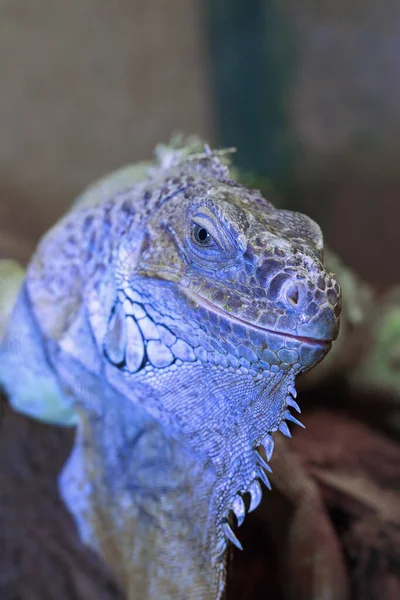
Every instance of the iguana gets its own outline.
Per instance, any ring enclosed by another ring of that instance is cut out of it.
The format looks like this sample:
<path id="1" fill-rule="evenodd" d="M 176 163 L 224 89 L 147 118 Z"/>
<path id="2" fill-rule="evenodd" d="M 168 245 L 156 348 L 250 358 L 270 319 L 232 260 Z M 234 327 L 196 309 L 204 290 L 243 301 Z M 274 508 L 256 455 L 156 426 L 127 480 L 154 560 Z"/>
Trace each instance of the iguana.
<path id="1" fill-rule="evenodd" d="M 232 178 L 225 153 L 191 143 L 181 147 L 158 147 L 155 163 L 121 171 L 88 190 L 61 221 L 42 239 L 31 261 L 0 349 L 0 382 L 14 408 L 49 422 L 78 426 L 74 448 L 60 478 L 60 492 L 76 520 L 81 537 L 104 557 L 125 587 L 129 599 L 217 600 L 223 596 L 229 541 L 241 548 L 234 529 L 261 501 L 260 481 L 270 487 L 266 472 L 270 467 L 257 450 L 263 446 L 268 461 L 274 450 L 274 431 L 291 437 L 287 422 L 300 423 L 290 410 L 300 411 L 296 401 L 295 378 L 324 359 L 338 333 L 341 298 L 339 285 L 323 265 L 323 237 L 317 224 L 303 214 L 277 209 L 256 190 L 247 189 Z"/>

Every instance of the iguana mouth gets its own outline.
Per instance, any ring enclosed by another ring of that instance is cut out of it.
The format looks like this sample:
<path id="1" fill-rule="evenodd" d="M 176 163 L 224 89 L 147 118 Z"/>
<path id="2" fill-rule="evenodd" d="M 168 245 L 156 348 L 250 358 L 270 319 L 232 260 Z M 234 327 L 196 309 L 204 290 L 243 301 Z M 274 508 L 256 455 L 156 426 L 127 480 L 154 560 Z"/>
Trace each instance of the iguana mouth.
<path id="1" fill-rule="evenodd" d="M 270 334 L 284 337 L 297 340 L 302 343 L 306 343 L 310 345 L 325 347 L 329 345 L 333 340 L 329 340 L 319 339 L 310 337 L 300 336 L 287 332 L 274 330 L 262 327 L 244 320 L 228 312 L 197 293 L 184 287 L 181 288 L 188 298 L 194 302 L 197 306 L 200 305 L 234 322 L 239 323 L 247 327 Z"/>

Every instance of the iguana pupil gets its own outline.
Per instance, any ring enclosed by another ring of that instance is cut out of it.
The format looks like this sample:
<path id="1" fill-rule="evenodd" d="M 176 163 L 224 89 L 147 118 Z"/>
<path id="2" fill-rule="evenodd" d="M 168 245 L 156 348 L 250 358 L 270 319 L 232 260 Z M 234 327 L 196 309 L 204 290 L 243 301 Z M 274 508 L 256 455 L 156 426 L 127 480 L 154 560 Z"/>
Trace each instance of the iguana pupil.
<path id="1" fill-rule="evenodd" d="M 194 236 L 196 241 L 200 244 L 204 246 L 210 245 L 209 244 L 211 240 L 211 237 L 207 229 L 201 226 L 196 224 L 194 230 Z"/>

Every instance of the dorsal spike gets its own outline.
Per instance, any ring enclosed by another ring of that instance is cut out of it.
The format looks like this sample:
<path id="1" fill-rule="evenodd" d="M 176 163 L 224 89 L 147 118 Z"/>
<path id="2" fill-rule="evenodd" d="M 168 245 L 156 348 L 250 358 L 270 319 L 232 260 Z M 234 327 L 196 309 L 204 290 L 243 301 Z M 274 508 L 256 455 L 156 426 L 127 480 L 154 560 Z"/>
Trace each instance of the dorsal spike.
<path id="1" fill-rule="evenodd" d="M 270 482 L 267 476 L 263 470 L 261 469 L 259 469 L 259 476 L 261 480 L 264 484 L 269 490 L 272 490 L 272 487 Z"/>
<path id="2" fill-rule="evenodd" d="M 289 438 L 293 437 L 292 436 L 288 427 L 285 421 L 282 421 L 279 426 L 278 428 L 280 432 L 284 435 Z"/>
<path id="3" fill-rule="evenodd" d="M 238 494 L 237 494 L 234 499 L 232 505 L 232 509 L 236 517 L 237 521 L 237 525 L 239 526 L 243 523 L 245 516 L 246 512 L 245 511 L 245 505 L 242 497 Z"/>
<path id="4" fill-rule="evenodd" d="M 248 491 L 251 497 L 249 512 L 253 511 L 257 508 L 261 501 L 262 497 L 262 491 L 259 482 L 255 479 L 250 485 L 248 489 Z"/>
<path id="5" fill-rule="evenodd" d="M 267 434 L 264 439 L 263 438 L 262 444 L 264 447 L 267 459 L 267 461 L 270 461 L 274 450 L 274 442 L 273 437 L 269 434 Z"/>
<path id="6" fill-rule="evenodd" d="M 238 549 L 243 550 L 243 548 L 240 542 L 236 536 L 235 535 L 228 523 L 229 522 L 223 522 L 222 527 L 223 531 L 227 539 L 229 539 Z"/>
<path id="7" fill-rule="evenodd" d="M 286 404 L 289 406 L 290 406 L 296 410 L 300 415 L 301 411 L 301 410 L 298 404 L 291 396 L 287 396 L 286 400 Z"/>
<path id="8" fill-rule="evenodd" d="M 272 473 L 272 470 L 268 463 L 264 460 L 262 456 L 256 450 L 256 455 L 257 461 L 261 467 L 267 471 L 267 472 Z"/>
<path id="9" fill-rule="evenodd" d="M 296 424 L 305 429 L 306 428 L 305 425 L 293 416 L 291 414 L 289 410 L 287 410 L 284 415 L 286 419 Z"/>

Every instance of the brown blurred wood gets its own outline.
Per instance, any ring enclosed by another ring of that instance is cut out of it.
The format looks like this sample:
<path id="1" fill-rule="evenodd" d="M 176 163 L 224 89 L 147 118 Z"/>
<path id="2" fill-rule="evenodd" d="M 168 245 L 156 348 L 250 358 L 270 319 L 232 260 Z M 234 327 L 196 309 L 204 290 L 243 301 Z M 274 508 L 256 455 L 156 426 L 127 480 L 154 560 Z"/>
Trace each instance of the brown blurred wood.
<path id="1" fill-rule="evenodd" d="M 57 475 L 70 451 L 73 437 L 73 430 L 44 425 L 11 411 L 3 396 L 0 400 L 1 419 L 0 424 L 0 599 L 6 600 L 122 600 L 124 597 L 115 580 L 98 558 L 81 543 L 71 517 L 63 505 L 57 491 Z"/>

